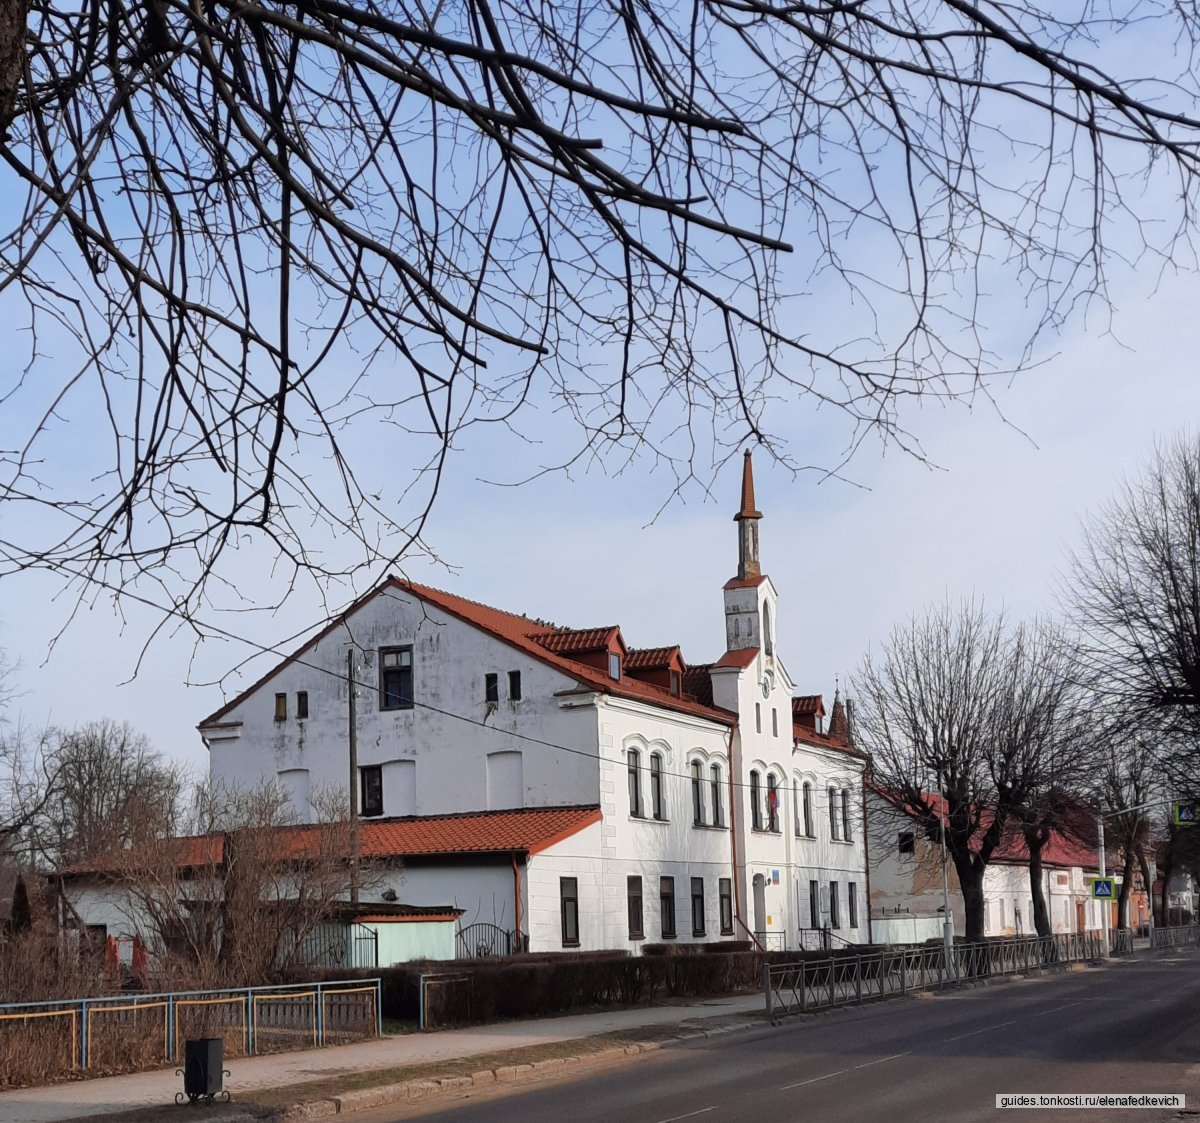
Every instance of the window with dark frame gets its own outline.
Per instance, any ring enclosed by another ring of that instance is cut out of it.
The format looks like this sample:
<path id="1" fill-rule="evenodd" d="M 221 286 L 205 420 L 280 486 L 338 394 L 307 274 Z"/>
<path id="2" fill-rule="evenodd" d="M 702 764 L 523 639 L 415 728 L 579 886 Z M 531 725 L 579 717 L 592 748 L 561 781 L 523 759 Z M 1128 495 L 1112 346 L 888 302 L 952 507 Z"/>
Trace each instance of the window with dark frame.
<path id="1" fill-rule="evenodd" d="M 809 889 L 810 927 L 816 929 L 821 927 L 820 891 L 819 882 L 816 880 L 809 880 Z"/>
<path id="2" fill-rule="evenodd" d="M 903 831 L 898 833 L 898 854 L 902 856 L 915 854 L 915 833 L 912 831 Z"/>
<path id="3" fill-rule="evenodd" d="M 831 840 L 839 840 L 839 819 L 837 797 L 837 790 L 830 786 L 827 790 L 828 800 L 828 808 L 830 831 Z"/>
<path id="4" fill-rule="evenodd" d="M 661 821 L 666 819 L 665 809 L 664 790 L 663 757 L 658 753 L 652 753 L 650 757 L 651 812 L 654 820 Z"/>
<path id="5" fill-rule="evenodd" d="M 802 837 L 800 783 L 797 779 L 793 779 L 793 808 L 794 833 L 797 838 Z"/>
<path id="6" fill-rule="evenodd" d="M 577 877 L 560 877 L 560 910 L 562 947 L 576 947 L 580 944 L 579 927 L 578 883 Z"/>
<path id="7" fill-rule="evenodd" d="M 857 885 L 855 882 L 849 882 L 847 888 L 848 926 L 852 929 L 858 928 L 858 918 Z"/>
<path id="8" fill-rule="evenodd" d="M 755 705 L 755 715 L 756 733 L 762 733 L 762 721 L 761 704 L 756 702 Z"/>
<path id="9" fill-rule="evenodd" d="M 621 677 L 621 663 L 620 656 L 615 653 L 610 653 L 608 660 L 608 669 L 609 677 L 615 681 L 619 681 Z"/>
<path id="10" fill-rule="evenodd" d="M 378 765 L 360 767 L 360 813 L 364 818 L 383 815 L 382 766 Z"/>
<path id="11" fill-rule="evenodd" d="M 804 832 L 807 837 L 811 838 L 815 836 L 813 821 L 812 792 L 812 784 L 806 781 L 802 787 Z"/>
<path id="12" fill-rule="evenodd" d="M 498 685 L 499 677 L 497 673 L 485 673 L 485 702 L 488 704 L 497 704 L 499 699 L 498 694 L 499 690 Z"/>
<path id="13" fill-rule="evenodd" d="M 642 880 L 641 876 L 628 876 L 627 881 L 627 899 L 629 939 L 644 939 L 643 900 Z"/>
<path id="14" fill-rule="evenodd" d="M 833 929 L 840 929 L 839 890 L 839 883 L 836 881 L 831 881 L 829 887 L 829 897 L 830 927 Z"/>
<path id="15" fill-rule="evenodd" d="M 508 696 L 510 701 L 518 701 L 522 699 L 522 691 L 521 672 L 518 670 L 508 671 Z"/>
<path id="16" fill-rule="evenodd" d="M 713 763 L 710 767 L 710 784 L 713 825 L 717 827 L 724 826 L 721 773 L 720 766 Z"/>
<path id="17" fill-rule="evenodd" d="M 627 761 L 629 800 L 629 814 L 634 817 L 642 818 L 642 804 L 640 782 L 640 755 L 637 749 L 628 749 L 627 754 Z"/>
<path id="18" fill-rule="evenodd" d="M 669 675 L 670 689 L 670 693 L 678 698 L 681 694 L 681 677 L 679 672 L 672 670 Z"/>
<path id="19" fill-rule="evenodd" d="M 274 720 L 277 722 L 285 721 L 287 717 L 287 693 L 276 693 L 274 697 Z"/>
<path id="20" fill-rule="evenodd" d="M 772 725 L 772 735 L 775 737 L 779 737 L 778 714 L 776 707 L 772 707 L 771 713 Z"/>
<path id="21" fill-rule="evenodd" d="M 660 917 L 661 939 L 676 938 L 675 894 L 673 877 L 663 876 L 660 880 Z"/>
<path id="22" fill-rule="evenodd" d="M 767 830 L 777 833 L 779 829 L 779 795 L 778 782 L 774 773 L 768 773 L 767 780 L 767 794 L 766 798 L 767 814 Z"/>
<path id="23" fill-rule="evenodd" d="M 704 936 L 706 929 L 704 890 L 704 877 L 691 877 L 691 886 L 692 936 L 697 937 Z"/>
<path id="24" fill-rule="evenodd" d="M 693 761 L 690 766 L 693 809 L 693 825 L 705 825 L 703 790 L 703 778 L 701 761 Z"/>
<path id="25" fill-rule="evenodd" d="M 844 841 L 852 841 L 853 837 L 851 829 L 850 800 L 850 793 L 848 789 L 844 789 L 841 793 L 841 808 L 842 830 L 842 837 Z"/>
<path id="26" fill-rule="evenodd" d="M 296 697 L 296 713 L 298 719 L 307 719 L 309 716 L 309 703 L 307 691 L 298 691 Z"/>
<path id="27" fill-rule="evenodd" d="M 719 878 L 719 904 L 721 935 L 730 935 L 734 933 L 733 918 L 732 893 L 732 878 Z"/>
<path id="28" fill-rule="evenodd" d="M 381 710 L 408 709 L 413 707 L 413 647 L 409 645 L 404 647 L 385 648 L 380 651 L 380 706 Z"/>
<path id="29" fill-rule="evenodd" d="M 751 770 L 750 775 L 750 794 L 752 829 L 761 831 L 762 827 L 761 777 L 757 770 Z"/>

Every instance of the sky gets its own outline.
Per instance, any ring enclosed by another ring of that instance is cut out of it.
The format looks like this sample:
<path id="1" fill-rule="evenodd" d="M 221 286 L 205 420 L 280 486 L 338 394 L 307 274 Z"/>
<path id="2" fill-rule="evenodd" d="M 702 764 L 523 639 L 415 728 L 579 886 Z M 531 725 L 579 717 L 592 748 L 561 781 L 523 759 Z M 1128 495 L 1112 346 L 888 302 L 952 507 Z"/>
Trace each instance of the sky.
<path id="1" fill-rule="evenodd" d="M 865 445 L 839 480 L 812 473 L 793 478 L 760 450 L 755 461 L 763 565 L 779 591 L 778 649 L 800 693 L 832 693 L 838 675 L 844 684 L 869 647 L 884 640 L 891 626 L 933 600 L 976 595 L 1021 617 L 1054 610 L 1068 551 L 1078 540 L 1080 518 L 1110 495 L 1123 473 L 1134 473 L 1157 439 L 1199 419 L 1200 277 L 1167 277 L 1153 292 L 1146 278 L 1131 274 L 1115 293 L 1113 335 L 1091 331 L 1084 322 L 1056 340 L 1037 368 L 994 388 L 997 407 L 936 406 L 909 418 L 929 457 L 924 463 L 897 449 Z M 445 564 L 414 560 L 404 568 L 409 577 L 503 608 L 578 627 L 619 624 L 631 647 L 679 643 L 690 662 L 715 660 L 723 649 L 722 583 L 735 572 L 740 456 L 720 473 L 710 500 L 667 503 L 674 481 L 637 463 L 616 477 L 595 472 L 547 476 L 519 487 L 499 488 L 476 477 L 501 474 L 483 447 L 452 472 L 427 535 Z M 273 657 L 259 653 L 324 620 L 317 599 L 300 594 L 276 613 L 237 620 L 245 641 L 194 643 L 187 635 L 161 636 L 144 650 L 149 618 L 119 617 L 104 599 L 84 607 L 50 648 L 77 600 L 43 575 L 24 574 L 0 586 L 0 646 L 20 662 L 10 721 L 69 727 L 101 716 L 130 721 L 161 751 L 203 772 L 207 760 L 195 724 L 267 669 Z M 258 557 L 246 579 L 271 584 L 265 557 Z M 802 425 L 819 439 L 823 419 L 806 416 Z M 771 418 L 784 430 L 800 419 Z"/>

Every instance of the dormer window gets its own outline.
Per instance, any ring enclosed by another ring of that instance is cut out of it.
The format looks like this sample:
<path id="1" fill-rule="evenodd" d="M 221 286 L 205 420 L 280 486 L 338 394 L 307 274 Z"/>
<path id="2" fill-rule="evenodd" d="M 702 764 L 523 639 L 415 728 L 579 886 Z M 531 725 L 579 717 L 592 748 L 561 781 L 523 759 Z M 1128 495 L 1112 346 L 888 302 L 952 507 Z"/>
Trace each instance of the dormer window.
<path id="1" fill-rule="evenodd" d="M 610 678 L 615 681 L 619 681 L 621 677 L 621 663 L 620 656 L 615 653 L 610 653 L 608 660 L 608 671 Z"/>

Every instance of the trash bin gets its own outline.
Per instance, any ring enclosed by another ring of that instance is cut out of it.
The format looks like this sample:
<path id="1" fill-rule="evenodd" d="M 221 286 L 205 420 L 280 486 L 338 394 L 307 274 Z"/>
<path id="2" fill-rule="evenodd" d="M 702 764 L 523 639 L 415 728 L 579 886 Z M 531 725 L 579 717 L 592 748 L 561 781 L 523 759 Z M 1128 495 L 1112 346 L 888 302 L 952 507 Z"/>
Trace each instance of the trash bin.
<path id="1" fill-rule="evenodd" d="M 210 1038 L 190 1039 L 185 1042 L 184 1093 L 188 1099 L 194 1101 L 202 1097 L 212 1098 L 222 1093 L 223 1087 L 223 1039 L 212 1037 Z"/>

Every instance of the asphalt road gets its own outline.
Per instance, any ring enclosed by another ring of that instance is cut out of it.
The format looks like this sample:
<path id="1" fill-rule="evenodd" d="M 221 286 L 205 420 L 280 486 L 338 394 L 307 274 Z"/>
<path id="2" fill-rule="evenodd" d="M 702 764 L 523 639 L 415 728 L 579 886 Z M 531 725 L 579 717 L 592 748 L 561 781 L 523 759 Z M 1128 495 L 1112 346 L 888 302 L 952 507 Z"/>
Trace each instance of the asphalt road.
<path id="1" fill-rule="evenodd" d="M 1143 1123 L 1200 1116 L 1200 956 L 1185 954 L 1047 978 L 1008 982 L 937 997 L 900 999 L 665 1049 L 595 1073 L 498 1092 L 478 1093 L 429 1105 L 372 1114 L 373 1122 L 420 1118 L 426 1123 L 489 1123 L 508 1119 L 529 1123 L 728 1123 L 806 1120 L 834 1123 L 997 1120 L 997 1093 L 1054 1092 L 1111 1093 L 1186 1093 L 1187 1109 L 1095 1110 L 1063 1109 L 1026 1112 L 1009 1118 L 1091 1123 L 1117 1118 Z"/>

